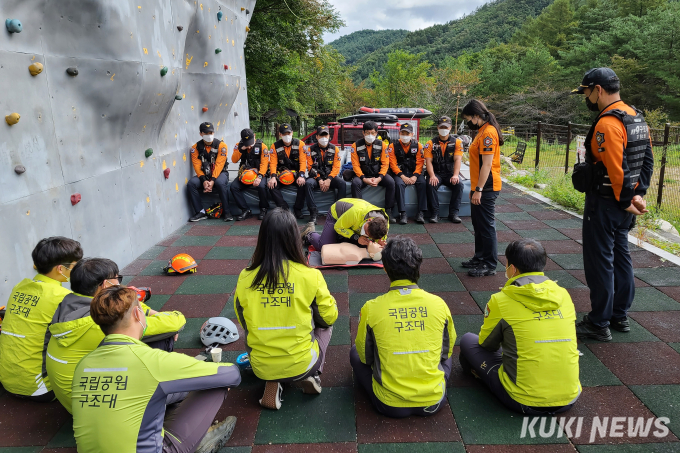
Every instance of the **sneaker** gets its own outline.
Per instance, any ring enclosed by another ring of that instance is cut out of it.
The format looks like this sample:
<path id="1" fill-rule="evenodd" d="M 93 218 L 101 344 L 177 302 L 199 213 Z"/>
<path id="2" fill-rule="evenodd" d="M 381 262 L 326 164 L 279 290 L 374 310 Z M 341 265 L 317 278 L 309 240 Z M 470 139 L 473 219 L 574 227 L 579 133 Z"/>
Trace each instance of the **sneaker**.
<path id="1" fill-rule="evenodd" d="M 389 218 L 389 223 L 392 224 L 396 224 L 397 222 L 396 218 L 394 216 L 390 215 Z"/>
<path id="2" fill-rule="evenodd" d="M 305 227 L 301 233 L 301 237 L 304 245 L 307 246 L 311 245 L 310 244 L 310 240 L 309 242 L 308 236 L 310 233 L 315 232 L 315 224 L 311 222 L 308 222 Z"/>
<path id="3" fill-rule="evenodd" d="M 188 220 L 191 222 L 197 222 L 208 218 L 207 214 L 204 212 L 199 212 Z"/>
<path id="4" fill-rule="evenodd" d="M 231 213 L 227 211 L 223 213 L 223 221 L 225 222 L 229 222 L 234 220 L 234 219 Z"/>
<path id="5" fill-rule="evenodd" d="M 421 211 L 419 211 L 415 219 L 416 223 L 420 224 L 424 224 L 425 222 L 424 217 L 424 213 Z"/>
<path id="6" fill-rule="evenodd" d="M 449 215 L 448 220 L 452 222 L 453 223 L 460 224 L 462 221 L 458 215 Z"/>
<path id="7" fill-rule="evenodd" d="M 258 216 L 258 220 L 263 220 L 267 213 L 267 208 L 261 208 Z"/>
<path id="8" fill-rule="evenodd" d="M 589 320 L 587 315 L 584 315 L 583 320 L 576 323 L 576 334 L 578 339 L 592 339 L 605 342 L 613 340 L 612 339 L 611 333 L 608 327 L 599 327 L 595 325 Z"/>
<path id="9" fill-rule="evenodd" d="M 263 396 L 259 401 L 260 405 L 266 408 L 276 410 L 280 409 L 283 399 L 282 400 L 283 386 L 277 381 L 267 381 L 265 386 L 265 390 Z"/>
<path id="10" fill-rule="evenodd" d="M 630 324 L 628 318 L 624 318 L 618 321 L 611 319 L 609 327 L 620 332 L 630 332 Z"/>
<path id="11" fill-rule="evenodd" d="M 310 223 L 317 224 L 318 212 L 317 210 L 311 210 L 310 213 Z"/>
<path id="12" fill-rule="evenodd" d="M 314 375 L 316 376 L 311 376 L 303 380 L 300 384 L 304 394 L 320 394 L 322 391 L 321 381 L 319 375 Z"/>
<path id="13" fill-rule="evenodd" d="M 479 259 L 478 259 L 474 257 L 472 259 L 465 261 L 461 262 L 461 266 L 465 268 L 472 269 L 478 267 L 480 263 Z"/>
<path id="14" fill-rule="evenodd" d="M 402 225 L 404 225 L 408 223 L 406 212 L 400 212 L 399 218 L 398 219 L 398 223 Z"/>
<path id="15" fill-rule="evenodd" d="M 438 223 L 439 219 L 439 217 L 438 212 L 434 212 L 430 218 L 429 221 L 431 223 Z"/>
<path id="16" fill-rule="evenodd" d="M 236 217 L 236 221 L 242 221 L 244 220 L 252 217 L 252 211 L 248 209 L 249 210 L 244 211 L 239 215 Z"/>
<path id="17" fill-rule="evenodd" d="M 484 264 L 480 264 L 475 268 L 471 269 L 468 271 L 468 275 L 472 277 L 477 277 L 492 276 L 496 274 L 496 269 L 492 269 L 488 267 Z"/>
<path id="18" fill-rule="evenodd" d="M 303 218 L 303 214 L 301 209 L 294 208 L 294 214 L 297 219 L 301 219 Z"/>
<path id="19" fill-rule="evenodd" d="M 223 445 L 228 441 L 232 434 L 236 424 L 237 418 L 233 416 L 228 416 L 223 422 L 212 425 L 208 430 L 195 451 L 197 453 L 215 453 L 222 448 Z"/>

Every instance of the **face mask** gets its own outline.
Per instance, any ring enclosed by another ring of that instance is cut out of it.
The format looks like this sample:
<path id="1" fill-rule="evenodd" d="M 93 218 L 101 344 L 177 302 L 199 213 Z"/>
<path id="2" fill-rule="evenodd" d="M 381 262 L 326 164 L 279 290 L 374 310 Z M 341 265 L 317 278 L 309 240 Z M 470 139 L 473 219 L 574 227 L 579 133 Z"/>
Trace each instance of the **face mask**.
<path id="1" fill-rule="evenodd" d="M 293 138 L 292 135 L 283 135 L 282 138 L 283 142 L 287 145 L 291 143 Z"/>
<path id="2" fill-rule="evenodd" d="M 403 144 L 407 144 L 410 143 L 411 139 L 411 137 L 409 136 L 400 136 L 400 140 Z"/>
<path id="3" fill-rule="evenodd" d="M 508 278 L 508 281 L 511 277 L 507 274 L 509 268 L 508 266 L 505 270 L 505 276 L 507 280 Z"/>
<path id="4" fill-rule="evenodd" d="M 65 276 L 62 272 L 58 272 L 65 278 L 66 282 L 69 282 L 70 281 L 70 277 Z"/>
<path id="5" fill-rule="evenodd" d="M 589 96 L 585 98 L 585 102 L 588 109 L 589 110 L 595 112 L 599 112 L 599 110 L 600 110 L 598 106 L 597 101 L 594 103 L 590 101 L 590 97 Z M 598 101 L 599 99 L 599 93 L 598 95 Z"/>
<path id="6" fill-rule="evenodd" d="M 446 128 L 439 128 L 438 130 L 439 134 L 441 137 L 445 137 L 449 135 L 450 131 L 450 129 Z"/>
<path id="7" fill-rule="evenodd" d="M 467 121 L 467 125 L 470 130 L 477 130 L 481 127 L 475 124 L 471 122 L 473 121 Z"/>
<path id="8" fill-rule="evenodd" d="M 376 135 L 366 135 L 364 138 L 366 143 L 371 144 L 375 141 L 376 137 Z"/>
<path id="9" fill-rule="evenodd" d="M 147 330 L 148 325 L 148 321 L 146 325 L 142 324 L 141 321 L 138 320 L 138 322 L 143 328 L 142 338 L 143 338 Z M 137 308 L 143 315 L 143 312 L 141 308 L 137 307 Z"/>
<path id="10" fill-rule="evenodd" d="M 327 138 L 320 138 L 319 137 L 318 142 L 321 147 L 325 147 L 328 145 L 329 141 L 329 139 Z"/>
<path id="11" fill-rule="evenodd" d="M 209 134 L 211 135 L 203 135 L 202 138 L 205 142 L 212 142 L 214 138 L 214 134 Z"/>

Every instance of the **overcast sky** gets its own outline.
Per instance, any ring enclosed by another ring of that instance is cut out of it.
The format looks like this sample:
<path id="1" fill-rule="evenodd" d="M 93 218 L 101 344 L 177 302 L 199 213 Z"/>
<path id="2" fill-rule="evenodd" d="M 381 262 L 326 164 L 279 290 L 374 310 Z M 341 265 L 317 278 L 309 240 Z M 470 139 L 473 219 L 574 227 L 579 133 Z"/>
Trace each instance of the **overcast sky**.
<path id="1" fill-rule="evenodd" d="M 330 0 L 331 4 L 338 10 L 346 24 L 339 32 L 325 35 L 324 39 L 327 44 L 339 37 L 363 29 L 373 29 L 377 30 L 390 29 L 405 29 L 412 31 L 427 27 L 437 23 L 445 23 L 470 13 L 479 6 L 487 2 L 488 0 L 381 0 Z"/>

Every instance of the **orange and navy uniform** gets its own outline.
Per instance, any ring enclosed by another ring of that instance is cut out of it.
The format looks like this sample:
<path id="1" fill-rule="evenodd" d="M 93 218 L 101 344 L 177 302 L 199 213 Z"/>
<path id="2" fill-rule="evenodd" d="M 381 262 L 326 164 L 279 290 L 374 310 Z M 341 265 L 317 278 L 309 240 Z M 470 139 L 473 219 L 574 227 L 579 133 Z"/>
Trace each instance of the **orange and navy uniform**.
<path id="1" fill-rule="evenodd" d="M 354 172 L 357 177 L 361 178 L 364 174 L 361 169 L 361 165 L 356 150 L 356 143 L 352 143 L 351 160 Z M 381 167 L 379 173 L 382 178 L 386 175 L 389 168 L 390 162 L 388 157 L 387 152 L 388 147 L 383 144 L 382 150 L 382 154 L 380 158 L 381 163 Z M 368 155 L 369 160 L 372 156 L 372 151 L 373 145 L 366 144 L 366 148 Z"/>
<path id="2" fill-rule="evenodd" d="M 330 143 L 326 149 L 319 147 L 321 154 L 319 162 L 324 163 L 326 153 L 331 147 L 335 148 L 335 153 L 331 170 L 328 176 L 329 179 L 333 179 L 339 175 L 341 169 L 340 154 L 340 148 Z M 313 161 L 310 152 L 312 145 L 305 145 L 303 149 L 306 156 L 306 169 L 312 169 Z M 321 175 L 317 175 L 315 179 L 319 179 Z"/>
<path id="3" fill-rule="evenodd" d="M 425 145 L 423 149 L 424 158 L 425 162 L 428 159 L 432 160 L 434 158 L 432 153 L 434 145 L 433 140 L 429 140 Z M 462 141 L 458 138 L 455 139 L 454 157 L 463 157 L 464 151 Z M 442 149 L 442 157 L 443 159 L 446 147 L 453 136 L 450 134 L 446 142 L 441 141 L 440 137 L 440 145 Z"/>
<path id="4" fill-rule="evenodd" d="M 479 130 L 475 138 L 469 148 L 470 173 L 471 185 L 473 189 L 478 187 L 479 174 L 482 167 L 482 155 L 493 155 L 492 166 L 488 178 L 482 190 L 487 191 L 500 191 L 502 187 L 501 174 L 500 151 L 500 143 L 497 129 L 487 121 Z"/>
<path id="5" fill-rule="evenodd" d="M 266 145 L 263 142 L 261 145 L 262 147 L 260 161 L 260 166 L 258 170 L 258 174 L 262 177 L 267 174 L 268 168 L 270 164 L 270 154 Z M 242 156 L 242 153 L 239 147 L 240 142 L 234 146 L 232 156 L 231 158 L 233 163 L 239 163 Z"/>
<path id="6" fill-rule="evenodd" d="M 398 161 L 394 149 L 395 146 L 401 146 L 405 154 L 409 154 L 411 143 L 404 145 L 400 140 L 389 145 L 387 152 L 389 159 L 389 166 L 393 173 L 399 178 L 403 173 L 398 166 Z M 425 161 L 423 155 L 423 145 L 418 142 L 418 151 L 416 155 L 416 167 L 413 174 L 417 176 L 422 175 Z"/>
<path id="7" fill-rule="evenodd" d="M 269 159 L 270 171 L 273 176 L 277 173 L 278 160 L 278 156 L 273 143 L 271 147 L 271 152 L 269 155 Z M 303 143 L 304 142 L 300 141 L 299 158 L 299 167 L 298 171 L 302 176 L 306 172 L 307 166 L 307 158 L 303 154 Z M 284 151 L 289 158 L 291 153 L 292 148 L 292 144 L 289 146 L 284 146 Z M 295 169 L 290 168 L 289 171 L 295 172 Z"/>
<path id="8" fill-rule="evenodd" d="M 215 180 L 220 175 L 227 164 L 228 147 L 224 142 L 220 142 L 217 155 L 215 162 L 211 180 Z M 202 169 L 202 163 L 197 148 L 197 144 L 194 144 L 191 148 L 190 153 L 192 164 L 196 174 L 199 178 L 206 177 Z M 206 149 L 213 149 L 207 147 L 206 145 Z"/>

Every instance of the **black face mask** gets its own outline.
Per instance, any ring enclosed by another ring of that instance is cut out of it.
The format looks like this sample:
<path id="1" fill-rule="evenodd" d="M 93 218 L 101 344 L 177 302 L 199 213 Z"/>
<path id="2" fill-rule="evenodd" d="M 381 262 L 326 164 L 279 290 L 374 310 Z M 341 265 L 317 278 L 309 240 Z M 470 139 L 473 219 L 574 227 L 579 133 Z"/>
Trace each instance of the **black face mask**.
<path id="1" fill-rule="evenodd" d="M 467 121 L 467 125 L 470 130 L 477 130 L 481 127 L 475 124 L 471 122 L 473 121 Z"/>
<path id="2" fill-rule="evenodd" d="M 589 98 L 585 98 L 586 108 L 587 106 L 588 110 L 595 112 L 599 112 L 600 110 L 597 103 L 595 103 L 591 102 Z"/>

